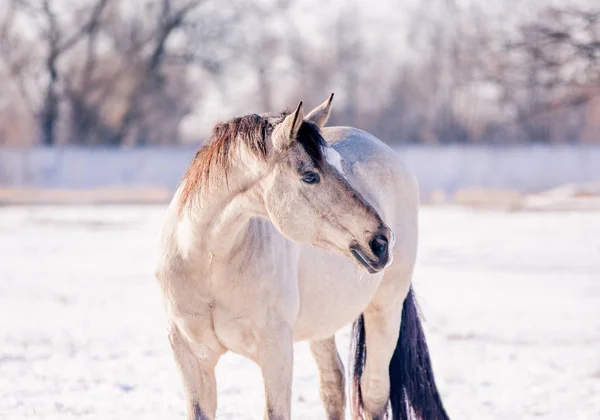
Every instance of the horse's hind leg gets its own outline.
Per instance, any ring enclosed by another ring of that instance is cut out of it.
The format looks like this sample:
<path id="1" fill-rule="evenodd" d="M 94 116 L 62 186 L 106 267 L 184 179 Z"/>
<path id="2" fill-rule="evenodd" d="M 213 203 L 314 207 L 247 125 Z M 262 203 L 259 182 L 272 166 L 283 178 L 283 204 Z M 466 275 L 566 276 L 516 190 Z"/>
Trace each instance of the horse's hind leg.
<path id="1" fill-rule="evenodd" d="M 371 303 L 363 313 L 366 345 L 366 359 L 360 382 L 360 390 L 366 419 L 374 419 L 385 418 L 390 394 L 390 378 L 389 374 L 390 362 L 396 348 L 400 327 L 403 303 L 410 285 L 411 272 L 401 276 L 391 272 L 386 272 L 384 279 Z"/>
<path id="2" fill-rule="evenodd" d="M 186 399 L 188 420 L 210 420 L 215 418 L 217 406 L 217 397 L 216 380 L 214 370 L 220 356 L 225 350 L 218 348 L 217 352 L 205 345 L 190 340 L 175 324 L 171 322 L 169 334 L 169 338 L 175 361 L 182 377 Z"/>
<path id="3" fill-rule="evenodd" d="M 337 350 L 334 335 L 333 337 L 318 341 L 312 341 L 309 343 L 311 351 L 318 367 L 320 380 L 320 395 L 329 420 L 340 420 L 345 418 L 345 388 L 344 369 Z"/>
<path id="4" fill-rule="evenodd" d="M 364 312 L 364 325 L 366 332 L 366 344 L 367 352 L 364 370 L 360 379 L 360 391 L 367 419 L 381 419 L 385 418 L 389 398 L 390 386 L 389 368 L 391 359 L 395 349 L 399 332 L 401 312 L 401 307 L 397 310 L 385 310 L 378 308 L 370 308 Z"/>

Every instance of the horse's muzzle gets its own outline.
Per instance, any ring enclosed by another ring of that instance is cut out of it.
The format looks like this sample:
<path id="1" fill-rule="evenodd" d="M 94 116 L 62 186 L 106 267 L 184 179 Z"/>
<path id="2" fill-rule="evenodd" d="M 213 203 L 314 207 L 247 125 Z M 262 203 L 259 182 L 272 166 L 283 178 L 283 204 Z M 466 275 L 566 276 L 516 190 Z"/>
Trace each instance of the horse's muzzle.
<path id="1" fill-rule="evenodd" d="M 390 229 L 386 227 L 381 227 L 372 237 L 368 243 L 369 249 L 370 252 L 366 252 L 365 249 L 355 242 L 349 248 L 350 252 L 357 262 L 368 270 L 372 274 L 382 271 L 388 264 L 391 258 L 391 247 L 390 240 L 393 241 L 393 235 Z"/>

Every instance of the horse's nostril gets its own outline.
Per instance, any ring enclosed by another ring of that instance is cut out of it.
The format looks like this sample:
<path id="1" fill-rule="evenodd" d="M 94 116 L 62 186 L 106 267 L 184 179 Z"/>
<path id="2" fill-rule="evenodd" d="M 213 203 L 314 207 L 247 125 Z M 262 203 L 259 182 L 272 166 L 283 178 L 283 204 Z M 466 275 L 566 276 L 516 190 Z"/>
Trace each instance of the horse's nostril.
<path id="1" fill-rule="evenodd" d="M 382 235 L 377 235 L 371 240 L 370 245 L 371 250 L 376 257 L 380 259 L 386 255 L 388 246 L 388 241 L 386 237 Z"/>

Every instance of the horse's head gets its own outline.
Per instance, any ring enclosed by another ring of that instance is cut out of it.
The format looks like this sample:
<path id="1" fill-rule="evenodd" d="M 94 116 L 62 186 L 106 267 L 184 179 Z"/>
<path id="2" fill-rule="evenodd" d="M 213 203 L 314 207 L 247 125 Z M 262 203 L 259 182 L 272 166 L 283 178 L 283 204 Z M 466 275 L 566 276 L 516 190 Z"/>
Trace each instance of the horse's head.
<path id="1" fill-rule="evenodd" d="M 311 244 L 352 258 L 372 273 L 380 271 L 391 262 L 392 232 L 384 223 L 377 212 L 345 178 L 339 154 L 327 144 L 321 135 L 320 129 L 328 119 L 333 95 L 327 100 L 304 117 L 301 102 L 296 111 L 288 115 L 274 128 L 268 141 L 270 169 L 259 183 L 269 218 L 280 232 L 291 241 Z"/>

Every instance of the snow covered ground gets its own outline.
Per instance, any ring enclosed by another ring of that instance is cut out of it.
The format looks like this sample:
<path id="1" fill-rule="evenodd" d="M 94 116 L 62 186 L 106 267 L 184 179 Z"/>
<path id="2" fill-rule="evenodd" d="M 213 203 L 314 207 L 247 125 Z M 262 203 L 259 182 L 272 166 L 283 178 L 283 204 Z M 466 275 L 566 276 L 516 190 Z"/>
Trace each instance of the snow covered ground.
<path id="1" fill-rule="evenodd" d="M 422 209 L 419 261 L 414 282 L 424 312 L 435 371 L 448 411 L 453 419 L 600 419 L 600 213 L 509 213 L 436 207 Z M 167 343 L 165 317 L 158 289 L 153 278 L 154 247 L 164 208 L 159 206 L 117 206 L 77 207 L 0 207 L 0 419 L 184 419 L 182 389 Z M 259 369 L 249 361 L 230 353 L 218 365 L 219 419 L 262 419 L 263 395 Z M 304 343 L 296 346 L 293 404 L 293 419 L 324 419 L 318 393 L 315 366 Z M 348 328 L 338 335 L 343 360 L 347 360 Z"/>

